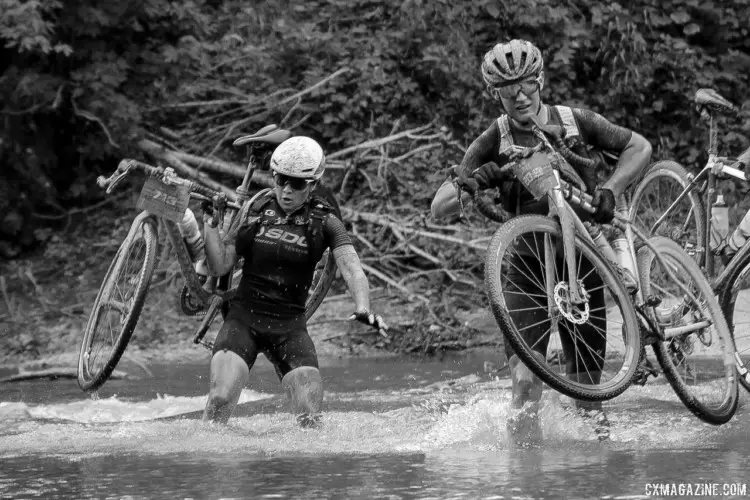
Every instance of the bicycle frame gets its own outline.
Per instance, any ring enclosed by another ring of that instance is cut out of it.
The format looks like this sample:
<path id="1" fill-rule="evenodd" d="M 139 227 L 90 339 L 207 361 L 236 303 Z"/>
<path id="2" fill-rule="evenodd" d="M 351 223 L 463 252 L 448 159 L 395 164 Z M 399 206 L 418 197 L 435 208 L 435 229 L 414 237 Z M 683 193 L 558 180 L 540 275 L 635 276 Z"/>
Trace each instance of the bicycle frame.
<path id="1" fill-rule="evenodd" d="M 676 199 L 656 221 L 650 231 L 652 235 L 676 208 L 681 201 L 692 192 L 696 190 L 702 191 L 696 187 L 703 182 L 707 183 L 704 198 L 706 203 L 705 220 L 706 233 L 703 245 L 695 250 L 699 254 L 698 262 L 704 269 L 709 278 L 713 277 L 715 269 L 713 259 L 709 258 L 710 254 L 709 248 L 711 228 L 711 222 L 710 203 L 713 199 L 717 191 L 716 184 L 717 178 L 724 176 L 731 177 L 744 181 L 748 181 L 747 175 L 737 168 L 723 164 L 718 161 L 715 153 L 710 153 L 707 164 L 697 175 L 693 177 Z M 750 239 L 732 258 L 721 274 L 711 281 L 712 287 L 717 293 L 728 286 L 727 280 L 729 276 L 735 272 L 736 263 L 743 261 L 746 254 L 750 253 Z M 742 272 L 743 277 L 747 276 L 750 272 L 750 267 Z M 688 215 L 686 223 L 690 220 Z"/>
<path id="2" fill-rule="evenodd" d="M 590 213 L 595 213 L 595 208 L 591 205 L 592 197 L 562 180 L 558 168 L 553 168 L 555 184 L 547 188 L 545 194 L 549 202 L 550 214 L 558 216 L 562 229 L 565 264 L 568 269 L 568 287 L 573 303 L 585 302 L 576 279 L 577 271 L 574 257 L 574 239 L 576 234 L 586 239 L 596 248 L 596 245 L 582 221 L 572 208 L 569 202 Z M 685 297 L 693 303 L 697 303 L 696 296 L 676 278 L 659 253 L 649 242 L 647 237 L 625 217 L 617 214 L 612 224 L 626 235 L 630 255 L 634 263 L 634 236 L 638 237 L 654 254 L 654 258 L 660 264 L 672 281 L 678 284 Z M 635 310 L 646 322 L 652 333 L 662 341 L 690 333 L 710 326 L 711 322 L 706 320 L 696 322 L 690 325 L 663 329 L 656 327 L 658 323 L 653 310 L 644 308 L 647 302 L 639 289 L 634 302 Z M 557 307 L 552 299 L 551 289 L 554 273 L 554 252 L 549 241 L 545 237 L 545 274 L 548 279 L 547 292 L 550 317 L 554 317 Z M 540 144 L 533 148 L 516 148 L 517 156 L 530 155 L 543 149 L 555 152 L 554 148 L 542 132 L 536 134 L 541 140 Z M 492 210 L 487 210 L 486 204 L 482 202 L 476 191 L 475 198 L 477 205 L 486 216 L 493 218 Z M 502 168 L 506 171 L 513 169 L 510 165 Z M 639 273 L 636 268 L 636 280 L 640 281 Z"/>
<path id="3" fill-rule="evenodd" d="M 678 327 L 659 328 L 655 326 L 658 322 L 653 311 L 643 307 L 648 302 L 639 286 L 634 303 L 636 311 L 642 318 L 646 320 L 651 334 L 655 334 L 662 342 L 680 336 L 711 326 L 711 322 L 706 320 L 699 321 L 692 324 Z M 611 224 L 624 233 L 628 242 L 628 250 L 633 259 L 634 236 L 641 240 L 643 244 L 651 249 L 654 255 L 654 259 L 659 263 L 670 278 L 679 286 L 685 297 L 693 303 L 697 303 L 697 299 L 689 289 L 675 277 L 670 268 L 666 264 L 659 253 L 649 242 L 647 237 L 626 218 L 618 214 Z M 562 184 L 560 189 L 565 200 L 570 200 L 576 205 L 591 213 L 595 212 L 591 202 L 591 197 L 569 185 Z M 576 213 L 568 205 L 568 211 L 573 217 L 577 233 L 596 246 L 588 231 Z M 635 266 L 636 280 L 640 283 L 640 270 Z M 565 231 L 563 227 L 563 238 L 565 238 Z"/>

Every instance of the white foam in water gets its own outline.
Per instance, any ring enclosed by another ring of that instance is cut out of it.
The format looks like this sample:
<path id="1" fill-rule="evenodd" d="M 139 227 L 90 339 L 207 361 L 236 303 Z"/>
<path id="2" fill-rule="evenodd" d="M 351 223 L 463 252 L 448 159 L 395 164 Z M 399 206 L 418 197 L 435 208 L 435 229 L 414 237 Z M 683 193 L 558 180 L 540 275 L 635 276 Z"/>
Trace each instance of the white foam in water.
<path id="1" fill-rule="evenodd" d="M 248 455 L 388 453 L 438 452 L 445 449 L 482 451 L 507 449 L 512 444 L 505 426 L 507 419 L 517 411 L 511 407 L 508 380 L 487 381 L 478 377 L 466 377 L 445 383 L 426 385 L 419 391 L 371 391 L 342 395 L 341 401 L 365 399 L 374 403 L 392 401 L 399 393 L 406 407 L 388 411 L 329 411 L 324 413 L 322 428 L 313 430 L 299 428 L 291 413 L 267 413 L 233 417 L 227 426 L 202 423 L 199 419 L 154 420 L 204 409 L 206 397 L 184 397 L 162 396 L 145 403 L 113 399 L 85 400 L 62 404 L 29 406 L 23 403 L 0 403 L 0 455 L 5 457 L 28 453 L 65 456 L 71 458 L 130 452 L 139 453 L 167 454 L 187 452 Z M 717 428 L 701 422 L 680 405 L 668 384 L 629 388 L 624 395 L 605 405 L 612 425 L 610 445 L 661 447 L 698 446 L 716 436 Z M 569 409 L 569 400 L 548 389 L 543 396 L 541 410 L 543 439 L 541 446 L 557 447 L 574 443 L 598 443 L 591 428 Z M 267 398 L 271 395 L 244 390 L 240 403 Z"/>
<path id="2" fill-rule="evenodd" d="M 152 420 L 202 410 L 205 406 L 207 396 L 191 397 L 178 397 L 167 395 L 160 395 L 155 399 L 150 401 L 136 402 L 120 400 L 115 396 L 104 399 L 84 399 L 72 402 L 49 405 L 36 405 L 30 406 L 23 403 L 14 403 L 0 402 L 0 420 L 25 416 L 36 419 L 57 420 L 65 420 L 83 423 L 98 423 L 131 422 Z M 274 395 L 256 392 L 247 389 L 242 391 L 239 403 L 255 401 L 269 398 Z"/>

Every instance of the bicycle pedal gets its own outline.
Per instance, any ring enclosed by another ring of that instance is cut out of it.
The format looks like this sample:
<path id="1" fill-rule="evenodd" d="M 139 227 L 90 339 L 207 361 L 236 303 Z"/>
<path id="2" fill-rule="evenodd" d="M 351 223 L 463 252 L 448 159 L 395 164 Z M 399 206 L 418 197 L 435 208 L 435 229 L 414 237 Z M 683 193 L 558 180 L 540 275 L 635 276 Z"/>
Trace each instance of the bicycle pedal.
<path id="1" fill-rule="evenodd" d="M 199 340 L 198 343 L 209 350 L 209 351 L 213 351 L 214 345 L 215 344 L 211 341 L 209 341 Z"/>
<path id="2" fill-rule="evenodd" d="M 644 360 L 638 367 L 635 372 L 631 381 L 632 384 L 637 385 L 644 386 L 647 382 L 649 377 L 652 376 L 655 378 L 658 377 L 658 372 L 653 366 L 650 361 Z"/>

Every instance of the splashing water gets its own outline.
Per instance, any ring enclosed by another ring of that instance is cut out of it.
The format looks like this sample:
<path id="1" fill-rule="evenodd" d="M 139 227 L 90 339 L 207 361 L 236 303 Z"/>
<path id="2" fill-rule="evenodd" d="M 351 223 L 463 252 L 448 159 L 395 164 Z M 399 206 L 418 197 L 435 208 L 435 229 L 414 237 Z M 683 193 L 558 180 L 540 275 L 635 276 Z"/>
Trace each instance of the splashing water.
<path id="1" fill-rule="evenodd" d="M 666 383 L 650 383 L 644 387 L 632 387 L 621 396 L 604 404 L 611 422 L 611 442 L 599 443 L 589 424 L 572 412 L 570 399 L 545 389 L 540 406 L 542 441 L 536 446 L 518 447 L 507 430 L 507 420 L 519 412 L 511 404 L 509 380 L 474 373 L 461 376 L 467 369 L 430 371 L 423 367 L 396 375 L 397 369 L 375 371 L 364 363 L 341 376 L 347 383 L 337 386 L 330 376 L 321 429 L 301 429 L 287 409 L 283 394 L 245 389 L 229 425 L 205 424 L 200 420 L 207 396 L 162 395 L 145 400 L 111 397 L 94 401 L 81 396 L 49 404 L 0 401 L 0 457 L 5 465 L 0 472 L 0 497 L 55 496 L 66 490 L 74 497 L 131 495 L 211 498 L 262 497 L 358 497 L 391 496 L 411 498 L 416 494 L 441 498 L 546 498 L 577 497 L 642 498 L 643 484 L 658 479 L 740 480 L 750 455 L 749 420 L 743 412 L 721 428 L 701 423 L 686 410 Z M 94 470 L 98 479 L 77 487 L 76 477 Z M 52 466 L 61 481 L 37 479 L 48 476 Z M 698 476 L 680 477 L 684 470 L 700 471 Z M 206 475 L 222 480 L 206 482 Z"/>

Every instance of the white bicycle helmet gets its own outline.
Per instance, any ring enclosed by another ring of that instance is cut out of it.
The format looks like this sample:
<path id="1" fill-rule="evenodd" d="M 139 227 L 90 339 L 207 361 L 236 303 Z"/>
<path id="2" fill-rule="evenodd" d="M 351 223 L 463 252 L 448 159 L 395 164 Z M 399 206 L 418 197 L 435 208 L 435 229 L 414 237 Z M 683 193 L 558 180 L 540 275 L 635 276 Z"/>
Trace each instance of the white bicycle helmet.
<path id="1" fill-rule="evenodd" d="M 295 136 L 287 139 L 277 146 L 270 159 L 270 167 L 274 172 L 291 177 L 312 180 L 317 180 L 321 178 L 325 170 L 326 159 L 322 147 L 313 139 L 303 136 Z"/>
<path id="2" fill-rule="evenodd" d="M 525 40 L 516 39 L 509 42 L 496 44 L 492 49 L 485 54 L 481 67 L 482 75 L 485 84 L 492 87 L 521 80 L 531 76 L 538 76 L 543 69 L 543 58 L 540 50 L 530 42 Z"/>

